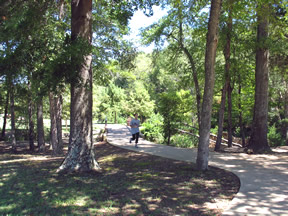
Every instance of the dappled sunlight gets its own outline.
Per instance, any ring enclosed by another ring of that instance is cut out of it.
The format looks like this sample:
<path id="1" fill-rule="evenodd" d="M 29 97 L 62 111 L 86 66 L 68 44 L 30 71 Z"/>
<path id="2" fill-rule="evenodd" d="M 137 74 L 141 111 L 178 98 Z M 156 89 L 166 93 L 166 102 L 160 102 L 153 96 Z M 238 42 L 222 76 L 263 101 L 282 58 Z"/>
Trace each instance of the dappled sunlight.
<path id="1" fill-rule="evenodd" d="M 61 159 L 61 158 L 65 158 L 63 157 L 53 157 L 53 158 L 50 156 L 36 156 L 20 155 L 16 155 L 19 157 L 24 157 L 21 159 L 12 159 L 1 161 L 0 160 L 0 164 L 4 164 L 15 163 L 21 162 L 38 161 L 49 161 L 49 162 Z"/>
<path id="2" fill-rule="evenodd" d="M 288 209 L 288 189 L 287 185 L 288 173 L 288 148 L 275 148 L 272 154 L 259 154 L 233 153 L 229 152 L 221 153 L 210 151 L 209 156 L 209 166 L 221 168 L 232 172 L 240 178 L 241 186 L 237 195 L 231 202 L 223 204 L 227 210 L 222 215 L 287 215 Z M 128 143 L 130 135 L 129 131 L 126 126 L 120 125 L 108 125 L 110 135 L 108 132 L 108 141 L 112 144 L 119 147 L 141 152 L 160 156 L 173 159 L 192 162 L 196 162 L 197 153 L 197 149 L 188 149 L 176 148 L 169 146 L 165 146 L 156 144 L 143 139 L 138 142 L 139 149 L 135 149 L 133 145 Z M 186 185 L 179 185 L 175 193 L 178 197 L 171 196 L 172 199 L 177 199 L 183 194 L 186 189 Z M 213 202 L 208 202 L 206 206 L 214 206 Z M 218 201 L 222 202 L 221 198 L 217 197 Z"/>

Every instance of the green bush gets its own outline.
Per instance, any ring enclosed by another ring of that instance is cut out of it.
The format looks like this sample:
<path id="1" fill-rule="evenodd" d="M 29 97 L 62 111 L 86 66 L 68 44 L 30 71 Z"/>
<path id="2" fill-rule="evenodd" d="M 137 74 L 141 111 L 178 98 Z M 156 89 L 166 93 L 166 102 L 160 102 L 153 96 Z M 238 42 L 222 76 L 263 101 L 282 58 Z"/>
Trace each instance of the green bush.
<path id="1" fill-rule="evenodd" d="M 154 114 L 142 124 L 140 129 L 141 133 L 145 136 L 145 139 L 158 143 L 162 143 L 164 142 L 163 131 L 163 119 L 161 115 L 157 114 Z"/>
<path id="2" fill-rule="evenodd" d="M 268 132 L 268 136 L 267 134 L 269 144 L 272 148 L 273 147 L 285 145 L 285 141 L 282 137 L 280 133 L 278 132 L 276 127 L 274 123 L 273 125 L 269 127 Z"/>
<path id="3" fill-rule="evenodd" d="M 215 127 L 210 129 L 210 132 L 214 134 L 218 134 L 218 126 Z"/>
<path id="4" fill-rule="evenodd" d="M 190 148 L 197 147 L 198 143 L 198 138 L 190 135 L 182 134 L 177 134 L 171 137 L 171 145 L 174 146 L 184 148 Z"/>

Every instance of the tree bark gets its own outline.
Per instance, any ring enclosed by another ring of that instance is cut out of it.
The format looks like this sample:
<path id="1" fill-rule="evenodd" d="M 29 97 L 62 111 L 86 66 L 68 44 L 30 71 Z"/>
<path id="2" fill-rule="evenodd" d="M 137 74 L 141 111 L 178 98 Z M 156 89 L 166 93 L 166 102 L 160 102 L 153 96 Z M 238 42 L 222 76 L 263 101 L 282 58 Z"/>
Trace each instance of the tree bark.
<path id="1" fill-rule="evenodd" d="M 38 148 L 39 152 L 45 152 L 45 138 L 44 131 L 43 114 L 43 102 L 42 98 L 38 101 L 37 106 L 37 134 Z"/>
<path id="2" fill-rule="evenodd" d="M 84 57 L 84 62 L 79 67 L 78 74 L 82 81 L 80 85 L 72 81 L 71 86 L 71 114 L 70 135 L 68 153 L 58 170 L 58 172 L 84 172 L 101 169 L 95 159 L 93 144 L 92 121 L 92 71 L 91 66 L 92 58 L 92 54 L 89 54 Z M 91 44 L 92 36 L 92 0 L 72 0 L 71 5 L 72 15 L 71 20 L 72 40 L 75 40 L 78 36 L 86 40 Z"/>
<path id="3" fill-rule="evenodd" d="M 16 152 L 17 148 L 16 147 L 17 145 L 15 133 L 15 114 L 14 97 L 14 85 L 12 80 L 11 84 L 10 97 L 10 105 L 11 121 L 11 141 L 12 151 L 15 152 Z"/>
<path id="4" fill-rule="evenodd" d="M 63 105 L 61 93 L 57 92 L 55 93 L 50 91 L 49 95 L 50 107 L 50 116 L 51 124 L 50 137 L 52 148 L 52 154 L 55 155 L 59 155 L 63 154 L 63 150 L 62 131 L 62 103 Z M 61 21 L 64 15 L 64 0 L 60 0 L 58 4 L 59 12 L 59 20 Z"/>
<path id="5" fill-rule="evenodd" d="M 199 85 L 197 71 L 196 72 L 195 62 L 192 55 L 190 53 L 187 48 L 183 46 L 182 48 L 184 51 L 184 52 L 189 60 L 192 70 L 192 75 L 195 87 L 196 93 L 196 97 L 197 113 L 198 123 L 198 127 L 200 127 L 201 121 L 201 93 Z"/>
<path id="6" fill-rule="evenodd" d="M 63 152 L 63 148 L 62 131 L 62 117 L 63 103 L 62 96 L 60 93 L 55 99 L 54 105 L 55 105 L 56 122 L 57 132 L 57 152 L 58 154 L 62 154 Z"/>
<path id="7" fill-rule="evenodd" d="M 57 105 L 57 97 L 51 92 L 49 93 L 50 109 L 50 118 L 51 122 L 50 127 L 50 140 L 52 147 L 52 154 L 55 155 L 61 155 L 63 152 L 62 143 L 62 136 L 61 139 L 59 144 L 59 138 L 60 134 L 62 135 L 61 131 L 58 130 L 59 126 L 59 117 L 56 117 L 60 114 L 58 113 L 59 111 Z"/>
<path id="8" fill-rule="evenodd" d="M 285 80 L 286 87 L 285 91 L 284 106 L 284 115 L 285 121 L 284 119 L 285 123 L 284 121 L 285 138 L 285 142 L 288 147 L 288 82 L 286 81 Z"/>
<path id="9" fill-rule="evenodd" d="M 254 153 L 263 153 L 271 150 L 268 144 L 267 134 L 268 132 L 268 127 L 267 123 L 268 119 L 268 90 L 269 72 L 268 67 L 269 51 L 266 43 L 268 38 L 268 25 L 269 25 L 267 13 L 269 12 L 268 5 L 262 5 L 257 8 L 262 11 L 257 13 L 258 24 L 257 33 L 256 63 L 255 82 L 256 82 L 255 89 L 255 99 L 253 120 L 252 129 L 252 133 L 249 142 L 249 148 L 252 148 Z"/>
<path id="10" fill-rule="evenodd" d="M 201 118 L 201 93 L 198 80 L 198 75 L 197 73 L 194 59 L 192 55 L 189 51 L 184 45 L 183 38 L 183 31 L 182 14 L 182 10 L 180 7 L 179 12 L 179 17 L 180 21 L 179 30 L 179 42 L 180 48 L 181 48 L 188 59 L 192 70 L 192 75 L 196 92 L 196 98 L 197 112 L 198 128 L 200 128 Z"/>
<path id="11" fill-rule="evenodd" d="M 211 123 L 211 114 L 212 110 L 213 94 L 215 79 L 215 70 L 214 68 L 216 56 L 216 50 L 218 42 L 218 38 L 217 35 L 219 19 L 221 7 L 221 0 L 212 0 L 211 3 L 210 16 L 209 18 L 208 29 L 206 46 L 205 63 L 205 83 L 203 101 L 202 105 L 201 118 L 200 133 L 196 164 L 198 169 L 203 171 L 208 169 L 209 146 L 209 142 Z"/>
<path id="12" fill-rule="evenodd" d="M 222 90 L 221 102 L 219 110 L 218 119 L 218 127 L 217 138 L 214 150 L 217 151 L 219 151 L 221 146 L 222 141 L 223 125 L 224 118 L 225 106 L 226 100 L 227 84 L 227 80 L 226 80 Z"/>
<path id="13" fill-rule="evenodd" d="M 239 96 L 238 104 L 239 112 L 239 119 L 240 131 L 242 142 L 242 147 L 244 148 L 246 146 L 245 137 L 243 122 L 242 117 L 242 110 L 241 95 L 242 88 L 241 85 L 241 78 L 239 74 L 239 88 L 238 92 Z"/>
<path id="14" fill-rule="evenodd" d="M 29 147 L 30 151 L 34 151 L 35 150 L 34 143 L 34 130 L 33 113 L 33 105 L 31 89 L 31 81 L 28 82 L 29 99 L 28 109 L 29 125 Z"/>
<path id="15" fill-rule="evenodd" d="M 227 93 L 228 99 L 228 114 L 227 116 L 228 120 L 227 118 L 228 126 L 227 130 L 228 132 L 228 147 L 232 147 L 233 138 L 232 133 L 232 94 L 233 88 L 231 86 L 230 78 L 229 76 L 228 90 L 227 88 L 228 95 Z"/>
<path id="16" fill-rule="evenodd" d="M 232 22 L 232 8 L 230 4 L 228 19 L 227 23 L 226 42 L 224 50 L 225 64 L 225 83 L 222 90 L 221 103 L 219 111 L 218 128 L 217 138 L 215 147 L 215 151 L 219 151 L 221 146 L 223 129 L 224 114 L 225 110 L 226 100 L 226 94 L 230 87 L 230 68 L 231 64 L 230 62 L 231 46 L 231 42 Z M 228 106 L 228 148 L 230 143 L 232 146 L 232 141 L 230 142 L 229 138 L 231 134 L 231 123 L 231 118 L 229 118 L 229 117 L 231 113 L 231 109 L 229 109 L 229 104 Z M 228 93 L 228 104 L 231 100 L 231 92 L 230 95 L 230 99 L 229 96 L 229 91 Z"/>
<path id="17" fill-rule="evenodd" d="M 9 101 L 9 90 L 7 90 L 6 99 L 4 114 L 3 119 L 3 125 L 1 134 L 1 138 L 4 139 L 6 130 L 7 118 L 8 111 Z"/>

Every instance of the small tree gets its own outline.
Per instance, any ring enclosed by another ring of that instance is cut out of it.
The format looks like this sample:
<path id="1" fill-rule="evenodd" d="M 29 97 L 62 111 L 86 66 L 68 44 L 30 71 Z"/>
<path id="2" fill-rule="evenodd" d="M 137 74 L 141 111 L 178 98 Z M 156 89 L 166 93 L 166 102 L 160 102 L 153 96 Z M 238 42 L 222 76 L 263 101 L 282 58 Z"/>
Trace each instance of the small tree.
<path id="1" fill-rule="evenodd" d="M 159 103 L 159 111 L 162 116 L 163 116 L 164 120 L 163 128 L 164 132 L 164 139 L 169 146 L 170 142 L 171 136 L 175 133 L 176 129 L 181 123 L 185 118 L 184 118 L 186 113 L 191 111 L 191 106 L 192 108 L 191 101 L 192 101 L 190 92 L 188 91 L 182 91 L 184 90 L 177 92 L 172 91 L 163 93 L 160 94 Z"/>

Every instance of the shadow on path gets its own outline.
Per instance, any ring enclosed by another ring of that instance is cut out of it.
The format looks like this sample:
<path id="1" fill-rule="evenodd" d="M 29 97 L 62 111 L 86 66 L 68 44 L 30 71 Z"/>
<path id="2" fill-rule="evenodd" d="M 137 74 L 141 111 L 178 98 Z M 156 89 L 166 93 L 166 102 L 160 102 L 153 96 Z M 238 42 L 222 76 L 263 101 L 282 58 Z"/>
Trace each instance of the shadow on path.
<path id="1" fill-rule="evenodd" d="M 233 172 L 240 178 L 241 184 L 240 190 L 236 196 L 231 202 L 230 207 L 222 215 L 257 215 L 262 216 L 267 215 L 288 216 L 288 158 L 287 154 L 257 155 L 250 155 L 243 153 L 222 153 L 210 152 L 209 161 L 209 165 L 225 169 Z M 130 132 L 126 126 L 122 125 L 112 125 L 112 124 L 108 126 L 108 141 L 110 144 L 131 150 L 142 152 L 173 159 L 192 162 L 196 162 L 197 149 L 186 149 L 156 144 L 140 138 L 137 150 L 133 143 L 129 144 Z"/>

